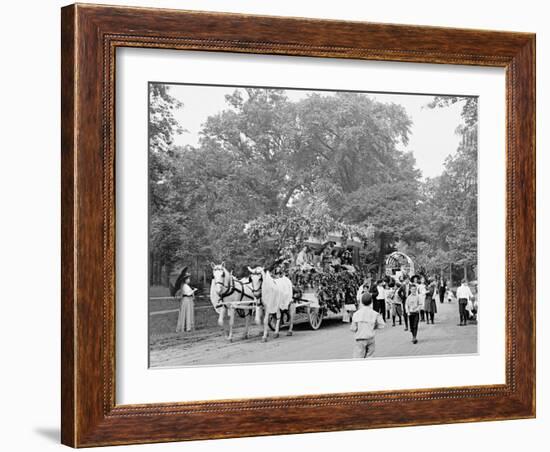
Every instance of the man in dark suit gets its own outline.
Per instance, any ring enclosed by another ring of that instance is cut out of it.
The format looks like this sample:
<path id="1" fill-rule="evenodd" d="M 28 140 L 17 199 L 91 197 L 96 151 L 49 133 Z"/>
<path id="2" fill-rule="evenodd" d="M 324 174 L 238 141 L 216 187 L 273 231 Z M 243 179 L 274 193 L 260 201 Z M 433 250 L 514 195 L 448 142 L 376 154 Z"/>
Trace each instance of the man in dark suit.
<path id="1" fill-rule="evenodd" d="M 446 281 L 443 279 L 441 279 L 439 284 L 438 293 L 439 293 L 440 303 L 443 304 L 446 291 Z"/>
<path id="2" fill-rule="evenodd" d="M 377 312 L 381 314 L 385 323 L 386 320 L 386 314 L 385 291 L 385 286 L 386 282 L 382 279 L 378 280 L 376 285 L 371 289 L 371 293 L 373 297 L 373 309 Z"/>

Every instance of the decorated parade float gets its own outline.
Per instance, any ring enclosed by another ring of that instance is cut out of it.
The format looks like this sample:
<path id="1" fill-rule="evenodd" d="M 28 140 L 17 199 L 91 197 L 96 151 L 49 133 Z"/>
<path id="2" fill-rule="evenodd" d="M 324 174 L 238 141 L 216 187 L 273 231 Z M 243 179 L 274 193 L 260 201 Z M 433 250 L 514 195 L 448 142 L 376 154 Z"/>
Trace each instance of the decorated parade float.
<path id="1" fill-rule="evenodd" d="M 320 215 L 307 217 L 297 212 L 284 215 L 268 215 L 245 224 L 244 232 L 256 249 L 261 250 L 261 258 L 247 267 L 245 274 L 238 278 L 225 268 L 224 263 L 212 265 L 211 302 L 219 316 L 218 324 L 223 325 L 226 316 L 229 322 L 229 339 L 231 339 L 235 314 L 245 319 L 247 332 L 250 317 L 258 323 L 264 322 L 263 340 L 267 340 L 268 327 L 277 338 L 280 328 L 285 327 L 291 336 L 294 324 L 307 322 L 312 330 L 318 330 L 325 319 L 341 319 L 345 322 L 349 321 L 352 313 L 358 308 L 357 295 L 359 288 L 366 278 L 373 281 L 381 277 L 398 281 L 402 276 L 415 274 L 415 266 L 411 258 L 403 252 L 392 252 L 382 262 L 382 266 L 372 267 L 365 258 L 365 248 L 374 239 L 372 231 L 365 227 L 341 223 L 328 216 Z"/>
<path id="2" fill-rule="evenodd" d="M 211 301 L 219 316 L 219 323 L 223 325 L 223 319 L 227 315 L 230 325 L 229 339 L 232 335 L 232 326 L 235 314 L 247 319 L 253 316 L 259 324 L 263 314 L 266 327 L 264 337 L 266 341 L 268 327 L 278 335 L 280 327 L 288 327 L 288 334 L 292 334 L 292 328 L 295 323 L 307 322 L 313 330 L 318 330 L 325 318 L 340 318 L 348 322 L 350 314 L 356 309 L 356 293 L 363 280 L 360 265 L 360 254 L 365 238 L 365 232 L 360 228 L 339 223 L 327 216 L 313 219 L 295 213 L 287 216 L 267 216 L 246 225 L 245 232 L 256 245 L 264 251 L 262 266 L 248 267 L 249 275 L 238 279 L 229 275 L 223 264 L 214 265 L 211 295 Z M 288 279 L 292 288 L 289 294 L 279 292 L 279 287 L 286 285 Z"/>

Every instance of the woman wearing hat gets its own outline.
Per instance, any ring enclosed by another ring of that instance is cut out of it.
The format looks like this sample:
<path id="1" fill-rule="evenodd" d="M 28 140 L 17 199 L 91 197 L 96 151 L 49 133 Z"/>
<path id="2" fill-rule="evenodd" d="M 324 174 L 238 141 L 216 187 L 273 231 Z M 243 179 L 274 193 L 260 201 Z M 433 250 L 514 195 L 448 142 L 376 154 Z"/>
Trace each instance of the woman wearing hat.
<path id="1" fill-rule="evenodd" d="M 174 287 L 175 291 L 175 297 L 180 298 L 180 306 L 176 328 L 176 332 L 191 331 L 194 329 L 194 296 L 196 289 L 192 289 L 189 285 L 190 281 L 190 275 L 187 271 L 187 267 L 184 267 L 178 278 Z"/>
<path id="2" fill-rule="evenodd" d="M 424 322 L 428 319 L 428 315 L 425 309 L 427 289 L 426 288 L 426 280 L 424 276 L 420 276 L 419 280 L 417 284 L 417 294 L 421 305 L 420 312 L 420 322 Z"/>
<path id="3" fill-rule="evenodd" d="M 424 307 L 427 325 L 431 322 L 432 326 L 434 323 L 435 314 L 437 313 L 436 297 L 437 289 L 436 284 L 433 279 L 428 279 L 428 284 L 426 288 Z"/>

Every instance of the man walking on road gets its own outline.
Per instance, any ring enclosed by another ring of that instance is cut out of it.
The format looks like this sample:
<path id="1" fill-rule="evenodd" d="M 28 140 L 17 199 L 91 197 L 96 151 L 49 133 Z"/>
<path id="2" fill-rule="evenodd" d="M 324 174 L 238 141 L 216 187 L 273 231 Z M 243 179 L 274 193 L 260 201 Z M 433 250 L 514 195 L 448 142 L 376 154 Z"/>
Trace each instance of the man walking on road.
<path id="1" fill-rule="evenodd" d="M 409 322 L 408 315 L 406 311 L 406 300 L 409 294 L 410 290 L 410 284 L 409 277 L 410 276 L 406 275 L 398 291 L 398 294 L 402 302 L 402 308 L 405 325 L 405 331 L 408 331 L 409 327 Z"/>
<path id="2" fill-rule="evenodd" d="M 439 282 L 438 291 L 440 302 L 442 305 L 444 302 L 445 294 L 447 289 L 446 285 L 446 281 L 442 279 L 440 279 Z"/>
<path id="3" fill-rule="evenodd" d="M 465 279 L 463 279 L 461 285 L 457 290 L 456 296 L 458 300 L 459 311 L 460 321 L 459 326 L 463 326 L 467 325 L 468 313 L 466 308 L 470 299 L 473 298 L 473 295 L 469 287 L 468 287 Z"/>
<path id="4" fill-rule="evenodd" d="M 363 294 L 361 301 L 362 307 L 353 314 L 350 330 L 355 334 L 355 344 L 353 352 L 353 358 L 367 358 L 373 356 L 375 349 L 375 330 L 385 327 L 385 322 L 380 314 L 372 309 L 372 296 L 369 292 Z"/>

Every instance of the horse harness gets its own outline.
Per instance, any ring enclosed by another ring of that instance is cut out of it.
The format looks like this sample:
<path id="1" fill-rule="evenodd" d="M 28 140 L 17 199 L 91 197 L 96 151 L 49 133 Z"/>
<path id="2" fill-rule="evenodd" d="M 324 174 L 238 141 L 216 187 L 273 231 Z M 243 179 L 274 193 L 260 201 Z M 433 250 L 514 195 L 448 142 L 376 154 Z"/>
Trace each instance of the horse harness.
<path id="1" fill-rule="evenodd" d="M 246 293 L 244 288 L 245 284 L 231 276 L 229 286 L 226 287 L 224 282 L 217 281 L 214 283 L 221 286 L 226 290 L 221 294 L 219 294 L 220 300 L 219 305 L 223 303 L 223 299 L 231 295 L 236 292 L 240 294 L 240 298 L 238 301 L 242 301 L 245 297 L 252 300 L 256 299 L 260 300 L 262 299 L 251 296 Z M 235 283 L 239 283 L 240 287 L 241 288 L 237 288 Z M 225 270 L 222 275 L 222 278 L 225 279 Z M 253 293 L 255 292 L 253 289 Z"/>
<path id="2" fill-rule="evenodd" d="M 254 274 L 259 275 L 260 288 L 256 290 L 252 288 L 252 291 L 255 296 L 256 299 L 259 300 L 262 305 L 261 289 L 263 282 L 263 275 L 260 273 L 252 273 Z M 292 301 L 296 302 L 299 301 L 308 301 L 301 298 L 301 291 L 299 292 L 296 291 L 293 284 L 293 294 Z M 295 297 L 294 295 L 298 293 L 300 293 L 300 297 Z M 257 296 L 255 295 L 258 294 Z"/>

